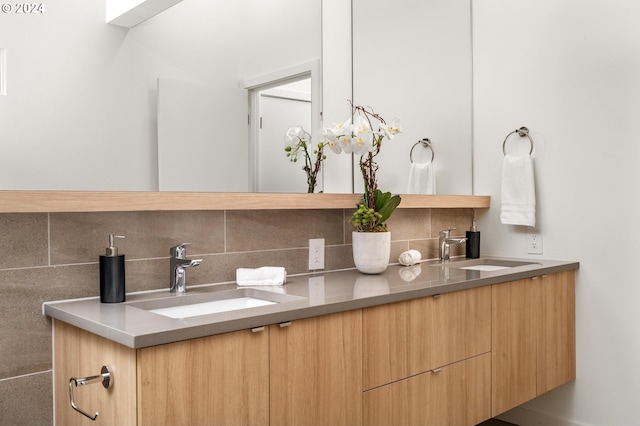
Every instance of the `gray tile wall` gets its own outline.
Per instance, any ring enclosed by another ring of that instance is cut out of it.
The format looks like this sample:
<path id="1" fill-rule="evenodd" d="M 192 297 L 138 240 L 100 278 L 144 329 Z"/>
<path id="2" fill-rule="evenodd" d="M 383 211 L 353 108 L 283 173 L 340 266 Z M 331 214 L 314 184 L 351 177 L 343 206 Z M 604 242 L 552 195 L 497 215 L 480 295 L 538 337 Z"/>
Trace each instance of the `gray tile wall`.
<path id="1" fill-rule="evenodd" d="M 125 240 L 116 240 L 121 254 L 126 254 L 127 292 L 168 287 L 168 257 L 169 247 L 189 241 L 188 255 L 205 259 L 200 266 L 188 271 L 188 283 L 192 285 L 234 280 L 236 267 L 283 266 L 291 274 L 308 272 L 308 239 L 325 238 L 326 251 L 325 267 L 329 270 L 353 267 L 351 256 L 351 228 L 347 221 L 351 211 L 337 210 L 271 210 L 262 211 L 103 212 L 96 213 L 0 214 L 0 407 L 0 425 L 52 425 L 52 390 L 51 321 L 41 314 L 41 304 L 46 301 L 99 295 L 98 258 L 107 246 L 109 233 L 127 236 Z M 420 250 L 425 259 L 437 257 L 437 239 L 440 228 L 457 227 L 456 235 L 463 235 L 470 225 L 472 213 L 471 209 L 398 209 L 388 222 L 392 235 L 391 261 L 395 262 L 400 252 L 412 248 Z M 459 247 L 456 254 L 463 253 Z"/>

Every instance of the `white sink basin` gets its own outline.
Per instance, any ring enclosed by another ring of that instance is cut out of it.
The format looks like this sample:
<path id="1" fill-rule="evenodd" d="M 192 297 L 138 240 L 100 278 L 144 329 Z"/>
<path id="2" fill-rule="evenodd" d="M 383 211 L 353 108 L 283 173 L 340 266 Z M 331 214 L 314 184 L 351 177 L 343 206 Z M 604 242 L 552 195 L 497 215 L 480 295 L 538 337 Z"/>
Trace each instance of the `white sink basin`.
<path id="1" fill-rule="evenodd" d="M 277 304 L 277 302 L 250 297 L 240 297 L 238 298 L 228 299 L 171 307 L 148 310 L 151 312 L 173 318 L 185 318 L 202 315 L 224 312 L 241 309 Z"/>
<path id="2" fill-rule="evenodd" d="M 130 306 L 156 314 L 172 318 L 187 318 L 237 310 L 255 308 L 306 299 L 302 297 L 272 291 L 253 288 L 239 288 L 214 291 L 191 292 L 181 296 L 171 296 L 129 303 Z"/>
<path id="3" fill-rule="evenodd" d="M 435 263 L 431 266 L 444 267 L 458 269 L 479 271 L 488 272 L 501 270 L 521 266 L 537 264 L 537 262 L 531 261 L 526 261 L 503 259 L 480 258 L 478 259 L 458 260 L 454 260 L 444 263 Z"/>
<path id="4" fill-rule="evenodd" d="M 486 264 L 482 264 L 480 265 L 469 266 L 463 267 L 459 267 L 458 269 L 470 270 L 483 271 L 495 271 L 505 269 L 509 269 L 513 267 L 514 266 L 506 266 L 496 265 Z"/>

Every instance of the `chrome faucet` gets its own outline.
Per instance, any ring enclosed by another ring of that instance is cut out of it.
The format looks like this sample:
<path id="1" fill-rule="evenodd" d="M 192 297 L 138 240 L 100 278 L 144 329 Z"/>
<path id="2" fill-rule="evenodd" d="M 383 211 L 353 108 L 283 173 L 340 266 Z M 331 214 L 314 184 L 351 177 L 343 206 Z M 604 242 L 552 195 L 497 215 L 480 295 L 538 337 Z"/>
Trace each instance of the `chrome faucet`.
<path id="1" fill-rule="evenodd" d="M 449 233 L 457 228 L 451 228 L 440 231 L 439 236 L 439 257 L 442 262 L 446 262 L 450 260 L 450 245 L 457 244 L 461 244 L 466 242 L 467 238 L 465 237 L 451 237 Z"/>
<path id="2" fill-rule="evenodd" d="M 202 261 L 202 259 L 191 260 L 186 258 L 186 250 L 185 246 L 190 243 L 183 243 L 170 249 L 170 293 L 174 293 L 177 295 L 183 295 L 186 291 L 186 272 L 184 268 L 198 266 Z"/>

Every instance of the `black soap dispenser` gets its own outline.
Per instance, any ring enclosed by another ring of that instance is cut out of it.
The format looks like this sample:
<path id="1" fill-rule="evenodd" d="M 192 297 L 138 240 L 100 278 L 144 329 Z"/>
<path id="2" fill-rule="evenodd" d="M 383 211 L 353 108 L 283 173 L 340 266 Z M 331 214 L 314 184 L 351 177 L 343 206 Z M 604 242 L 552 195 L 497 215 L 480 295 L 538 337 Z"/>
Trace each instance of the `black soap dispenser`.
<path id="1" fill-rule="evenodd" d="M 471 259 L 480 258 L 480 231 L 477 230 L 475 217 L 472 222 L 472 225 L 469 231 L 466 231 L 466 239 L 467 237 L 466 246 L 466 258 Z"/>
<path id="2" fill-rule="evenodd" d="M 114 245 L 114 238 L 126 238 L 123 236 L 116 236 L 110 233 L 109 238 L 109 245 L 106 249 L 106 255 L 99 257 L 100 269 L 100 297 L 101 303 L 119 303 L 125 301 L 125 255 L 118 255 L 118 249 Z"/>

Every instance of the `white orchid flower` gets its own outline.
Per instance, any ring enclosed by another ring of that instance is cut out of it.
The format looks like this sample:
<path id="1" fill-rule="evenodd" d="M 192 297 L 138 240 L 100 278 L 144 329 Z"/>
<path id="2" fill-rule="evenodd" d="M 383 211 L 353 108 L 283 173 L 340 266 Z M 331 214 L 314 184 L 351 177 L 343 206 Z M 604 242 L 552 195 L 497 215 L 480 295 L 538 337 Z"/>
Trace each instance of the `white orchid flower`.
<path id="1" fill-rule="evenodd" d="M 371 132 L 362 132 L 355 135 L 351 138 L 351 142 L 353 147 L 353 152 L 358 155 L 362 155 L 368 152 L 373 152 L 375 148 L 374 143 L 374 134 Z"/>
<path id="2" fill-rule="evenodd" d="M 333 131 L 332 129 L 328 129 L 324 128 L 326 129 L 321 129 L 320 134 L 320 143 L 324 144 L 329 146 L 329 147 L 334 153 L 339 154 L 343 151 L 342 147 L 340 143 L 339 139 Z"/>
<path id="3" fill-rule="evenodd" d="M 384 133 L 384 134 L 390 141 L 397 134 L 402 132 L 402 126 L 400 120 L 394 117 L 389 123 L 380 123 L 380 131 Z"/>
<path id="4" fill-rule="evenodd" d="M 302 142 L 306 143 L 310 141 L 311 135 L 307 132 L 300 126 L 296 126 L 289 129 L 285 135 L 285 142 L 287 146 L 293 147 L 299 143 Z"/>
<path id="5" fill-rule="evenodd" d="M 351 119 L 345 120 L 347 121 L 333 123 L 332 127 L 330 129 L 333 133 L 333 134 L 337 136 L 339 135 L 346 134 L 350 131 L 351 125 Z"/>
<path id="6" fill-rule="evenodd" d="M 369 122 L 367 119 L 361 116 L 356 116 L 351 127 L 351 129 L 352 133 L 356 135 L 359 134 L 364 133 L 368 133 L 372 130 Z"/>
<path id="7" fill-rule="evenodd" d="M 352 140 L 349 134 L 343 134 L 338 137 L 338 142 L 340 147 L 344 153 L 349 154 L 350 154 L 354 152 L 354 145 L 352 144 Z"/>
<path id="8" fill-rule="evenodd" d="M 351 127 L 351 119 L 345 120 L 347 121 L 333 123 L 332 127 L 323 129 L 321 132 L 321 142 L 328 143 L 331 150 L 337 154 L 344 152 L 348 154 L 353 152 L 350 139 Z"/>
<path id="9" fill-rule="evenodd" d="M 352 134 L 351 141 L 353 148 L 353 152 L 359 155 L 369 152 L 372 152 L 374 148 L 373 141 L 374 143 L 374 136 L 369 123 L 370 122 L 363 117 L 359 116 L 354 119 L 353 125 L 351 127 Z"/>
<path id="10" fill-rule="evenodd" d="M 285 150 L 287 153 L 287 155 L 292 162 L 296 162 L 302 153 L 300 148 L 310 142 L 312 136 L 307 132 L 300 126 L 289 128 L 284 137 L 285 141 Z"/>
<path id="11" fill-rule="evenodd" d="M 385 138 L 393 139 L 396 134 L 402 133 L 403 129 L 399 119 L 394 118 L 388 123 L 370 107 L 356 106 L 350 101 L 352 115 L 350 119 L 343 122 L 333 123 L 331 127 L 321 129 L 319 133 L 319 141 L 316 149 L 310 147 L 311 135 L 300 126 L 290 128 L 285 135 L 285 147 L 286 155 L 290 161 L 295 162 L 303 155 L 305 163 L 303 169 L 306 173 L 309 186 L 309 192 L 313 192 L 316 182 L 316 177 L 323 161 L 326 157 L 324 149 L 328 146 L 335 154 L 343 153 L 360 155 L 359 164 L 365 183 L 365 192 L 367 201 L 375 200 L 377 184 L 376 173 L 378 166 L 374 159 L 379 154 Z M 314 166 L 309 154 L 312 150 L 316 155 Z M 373 231 L 377 232 L 384 227 L 365 229 L 364 232 Z"/>

